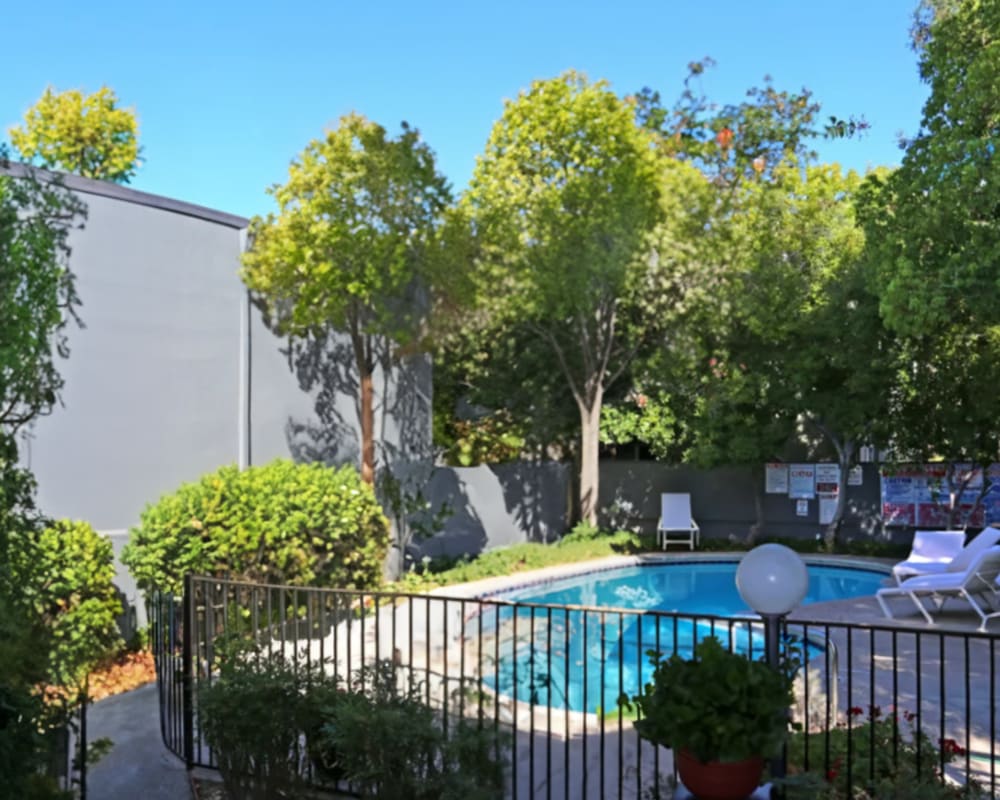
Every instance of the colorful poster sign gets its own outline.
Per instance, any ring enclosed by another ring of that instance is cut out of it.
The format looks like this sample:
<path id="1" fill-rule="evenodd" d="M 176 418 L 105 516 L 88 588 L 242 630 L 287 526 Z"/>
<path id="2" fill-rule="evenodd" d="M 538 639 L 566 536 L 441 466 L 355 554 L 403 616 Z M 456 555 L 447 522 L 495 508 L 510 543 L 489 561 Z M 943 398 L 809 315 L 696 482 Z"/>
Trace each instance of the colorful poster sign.
<path id="1" fill-rule="evenodd" d="M 881 480 L 883 522 L 887 525 L 903 525 L 921 528 L 948 528 L 950 521 L 949 509 L 953 504 L 956 510 L 955 518 L 967 527 L 979 527 L 1000 521 L 1000 465 L 992 465 L 985 470 L 970 463 L 949 464 L 938 462 L 929 464 L 907 465 L 882 469 Z"/>
<path id="2" fill-rule="evenodd" d="M 787 494 L 789 490 L 788 473 L 788 465 L 779 463 L 769 463 L 765 465 L 765 491 L 769 494 Z"/>

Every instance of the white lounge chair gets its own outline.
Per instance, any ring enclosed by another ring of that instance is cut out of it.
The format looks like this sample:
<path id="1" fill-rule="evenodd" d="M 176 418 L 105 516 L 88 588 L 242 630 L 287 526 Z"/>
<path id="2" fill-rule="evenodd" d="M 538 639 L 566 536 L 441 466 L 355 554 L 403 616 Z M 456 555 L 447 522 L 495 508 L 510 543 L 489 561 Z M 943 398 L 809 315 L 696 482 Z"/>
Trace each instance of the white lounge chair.
<path id="1" fill-rule="evenodd" d="M 984 631 L 989 619 L 1000 616 L 998 605 L 1000 598 L 1000 587 L 996 584 L 1000 573 L 1000 546 L 992 546 L 975 555 L 965 571 L 946 571 L 942 573 L 917 576 L 904 580 L 902 585 L 880 589 L 876 593 L 876 597 L 886 617 L 893 618 L 887 601 L 892 598 L 908 596 L 930 625 L 935 621 L 922 598 L 930 598 L 934 611 L 940 611 L 946 600 L 951 598 L 965 600 L 981 619 L 980 631 Z"/>
<path id="2" fill-rule="evenodd" d="M 913 576 L 965 571 L 980 552 L 1000 543 L 1000 530 L 988 526 L 946 560 L 939 557 L 949 547 L 953 547 L 955 541 L 960 541 L 956 534 L 963 533 L 959 531 L 916 531 L 914 539 L 913 549 L 907 560 L 893 566 L 893 574 L 898 584 Z M 918 552 L 918 536 L 920 540 L 920 552 Z"/>
<path id="3" fill-rule="evenodd" d="M 966 535 L 964 530 L 915 530 L 911 550 L 906 560 L 900 562 L 893 567 L 893 575 L 898 585 L 906 578 L 916 575 L 942 571 L 961 551 L 965 544 Z"/>
<path id="4" fill-rule="evenodd" d="M 665 550 L 670 543 L 688 544 L 692 551 L 698 543 L 700 536 L 700 529 L 691 514 L 690 494 L 685 493 L 663 493 L 661 497 L 661 514 L 657 529 L 658 542 Z"/>

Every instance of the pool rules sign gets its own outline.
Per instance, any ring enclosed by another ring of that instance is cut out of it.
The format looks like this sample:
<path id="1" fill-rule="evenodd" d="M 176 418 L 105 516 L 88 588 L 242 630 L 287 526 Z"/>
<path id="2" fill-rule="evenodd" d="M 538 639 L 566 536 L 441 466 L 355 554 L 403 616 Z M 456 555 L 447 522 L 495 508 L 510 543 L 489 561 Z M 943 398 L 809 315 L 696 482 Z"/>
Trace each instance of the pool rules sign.
<path id="1" fill-rule="evenodd" d="M 840 481 L 840 466 L 836 464 L 823 463 L 816 465 L 816 490 L 819 506 L 819 524 L 828 524 L 832 521 L 836 510 Z"/>

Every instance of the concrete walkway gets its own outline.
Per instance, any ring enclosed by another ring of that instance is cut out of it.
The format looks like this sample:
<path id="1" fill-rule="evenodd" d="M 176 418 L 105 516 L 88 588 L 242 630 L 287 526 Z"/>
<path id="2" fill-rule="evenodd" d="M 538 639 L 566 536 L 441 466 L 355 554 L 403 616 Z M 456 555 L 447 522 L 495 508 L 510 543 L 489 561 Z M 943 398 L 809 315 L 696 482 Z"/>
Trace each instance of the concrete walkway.
<path id="1" fill-rule="evenodd" d="M 159 724 L 159 713 L 156 684 L 150 684 L 136 690 L 99 701 L 91 706 L 88 713 L 88 738 L 93 741 L 101 737 L 109 737 L 114 745 L 110 753 L 92 767 L 88 775 L 87 786 L 89 800 L 187 800 L 191 797 L 190 785 L 183 762 L 167 750 L 162 741 Z"/>

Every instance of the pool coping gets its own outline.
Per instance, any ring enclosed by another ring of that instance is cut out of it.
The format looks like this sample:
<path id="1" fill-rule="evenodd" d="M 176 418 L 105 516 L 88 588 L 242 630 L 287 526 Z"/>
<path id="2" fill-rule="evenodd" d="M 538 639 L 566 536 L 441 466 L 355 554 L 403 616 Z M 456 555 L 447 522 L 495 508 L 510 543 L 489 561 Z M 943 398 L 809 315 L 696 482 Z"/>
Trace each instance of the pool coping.
<path id="1" fill-rule="evenodd" d="M 665 551 L 628 555 L 617 555 L 563 564 L 441 587 L 428 591 L 429 595 L 456 599 L 491 598 L 502 592 L 513 591 L 537 584 L 625 567 L 671 562 L 685 562 L 698 563 L 740 560 L 748 551 Z M 815 603 L 795 609 L 789 615 L 790 621 L 873 626 L 911 630 L 970 633 L 977 632 L 979 620 L 951 600 L 936 616 L 936 622 L 929 625 L 914 608 L 912 615 L 886 618 L 873 595 Z M 891 568 L 899 559 L 866 556 L 811 553 L 801 554 L 805 563 L 833 563 L 841 566 L 867 569 L 878 568 L 886 571 L 886 585 L 891 585 Z M 986 630 L 986 635 L 997 635 L 997 628 Z"/>
<path id="2" fill-rule="evenodd" d="M 465 583 L 436 588 L 426 594 L 459 598 L 484 598 L 493 597 L 502 592 L 510 592 L 536 585 L 574 577 L 599 573 L 627 567 L 652 565 L 660 563 L 709 563 L 721 561 L 730 562 L 741 559 L 747 551 L 714 551 L 710 552 L 668 552 L 610 556 L 518 572 L 504 576 L 496 576 Z M 863 557 L 819 554 L 803 554 L 803 560 L 808 564 L 819 564 L 832 563 L 849 568 L 865 569 L 884 568 L 887 580 L 891 575 L 891 567 L 895 560 Z"/>

